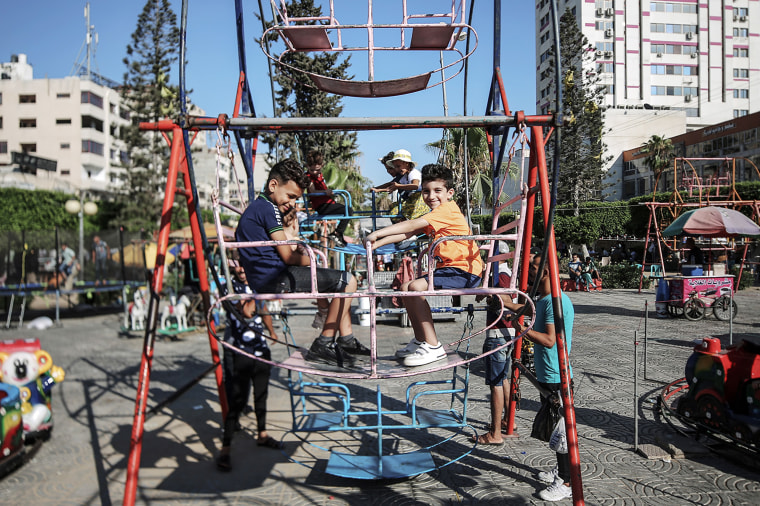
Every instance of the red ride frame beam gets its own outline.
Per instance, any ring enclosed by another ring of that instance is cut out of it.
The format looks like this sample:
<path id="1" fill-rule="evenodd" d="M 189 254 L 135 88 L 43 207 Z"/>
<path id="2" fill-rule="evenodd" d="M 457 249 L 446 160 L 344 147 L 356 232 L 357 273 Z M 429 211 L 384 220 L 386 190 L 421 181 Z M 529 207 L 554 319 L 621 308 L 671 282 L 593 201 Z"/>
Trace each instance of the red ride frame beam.
<path id="1" fill-rule="evenodd" d="M 554 229 L 550 227 L 543 247 L 548 248 L 548 265 L 551 281 L 551 294 L 555 317 L 556 349 L 558 354 L 561 384 L 561 393 L 563 402 L 571 473 L 571 483 L 574 505 L 585 505 L 583 492 L 577 432 L 572 393 L 570 386 L 569 360 L 565 338 L 563 319 L 559 278 L 559 270 Z M 545 151 L 545 142 L 542 128 L 538 126 L 531 126 L 530 165 L 528 175 L 528 186 L 532 189 L 537 183 L 542 197 L 542 209 L 545 227 L 549 220 L 550 193 Z M 529 260 L 536 192 L 531 191 L 528 197 L 524 232 L 526 236 L 523 242 L 523 258 Z M 520 370 L 513 366 L 508 408 L 507 433 L 512 435 L 516 408 L 515 394 Z M 528 269 L 524 268 L 521 273 L 519 289 L 525 293 L 528 283 Z M 520 360 L 522 338 L 515 343 L 514 360 Z"/>
<path id="2" fill-rule="evenodd" d="M 160 296 L 163 286 L 163 276 L 171 226 L 172 209 L 178 189 L 176 185 L 178 174 L 182 173 L 185 190 L 193 186 L 190 178 L 182 128 L 167 119 L 156 123 L 140 124 L 142 130 L 157 130 L 163 132 L 172 131 L 171 140 L 167 139 L 171 147 L 171 151 L 159 232 L 155 266 L 151 283 L 151 290 L 141 363 L 139 372 L 134 417 L 130 443 L 124 499 L 124 505 L 131 505 L 135 503 L 150 379 L 159 309 Z M 186 197 L 196 258 L 199 281 L 204 308 L 207 315 L 210 308 L 209 286 L 200 227 L 195 204 L 191 191 L 181 191 Z M 227 403 L 222 381 L 222 370 L 217 340 L 213 337 L 214 323 L 209 321 L 209 342 L 211 350 L 212 362 L 216 365 L 215 373 L 223 417 L 227 410 Z"/>

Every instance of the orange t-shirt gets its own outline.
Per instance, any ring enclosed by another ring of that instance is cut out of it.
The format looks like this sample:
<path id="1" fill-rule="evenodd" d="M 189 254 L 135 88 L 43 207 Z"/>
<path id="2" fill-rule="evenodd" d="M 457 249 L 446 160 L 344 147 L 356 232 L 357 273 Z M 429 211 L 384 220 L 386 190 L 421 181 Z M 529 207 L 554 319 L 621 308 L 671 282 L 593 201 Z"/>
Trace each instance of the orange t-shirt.
<path id="1" fill-rule="evenodd" d="M 479 249 L 475 241 L 465 240 L 458 240 L 454 241 L 446 241 L 439 244 L 434 254 L 437 260 L 436 268 L 454 267 L 477 276 L 482 276 L 484 266 L 479 253 Z M 424 230 L 434 241 L 442 237 L 464 235 L 471 235 L 471 231 L 462 212 L 453 200 L 442 204 L 437 208 L 421 217 L 430 225 Z"/>

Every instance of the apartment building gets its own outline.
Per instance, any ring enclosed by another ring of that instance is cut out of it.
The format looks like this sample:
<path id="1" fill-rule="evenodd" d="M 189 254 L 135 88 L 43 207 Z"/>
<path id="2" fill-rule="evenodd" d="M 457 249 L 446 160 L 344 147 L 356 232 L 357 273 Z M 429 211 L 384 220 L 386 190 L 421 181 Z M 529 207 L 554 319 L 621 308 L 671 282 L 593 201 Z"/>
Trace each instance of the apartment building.
<path id="1" fill-rule="evenodd" d="M 69 192 L 84 190 L 93 195 L 105 193 L 119 186 L 120 165 L 127 157 L 124 145 L 119 139 L 119 129 L 129 123 L 129 113 L 122 105 L 118 91 L 96 79 L 72 76 L 58 79 L 34 79 L 31 65 L 27 63 L 25 54 L 12 56 L 10 63 L 3 63 L 0 84 L 0 185 L 34 189 L 59 190 Z"/>
<path id="2" fill-rule="evenodd" d="M 669 137 L 748 115 L 760 110 L 760 3 L 755 0 L 700 1 L 696 0 L 665 1 L 616 0 L 559 0 L 560 12 L 570 9 L 592 47 L 583 69 L 583 77 L 596 78 L 605 89 L 606 123 L 608 130 L 605 136 L 608 152 L 613 158 L 608 167 L 606 197 L 611 200 L 624 199 L 622 151 L 640 146 L 654 134 Z M 537 110 L 541 114 L 555 109 L 551 77 L 547 71 L 551 60 L 549 52 L 552 43 L 549 0 L 536 0 Z"/>

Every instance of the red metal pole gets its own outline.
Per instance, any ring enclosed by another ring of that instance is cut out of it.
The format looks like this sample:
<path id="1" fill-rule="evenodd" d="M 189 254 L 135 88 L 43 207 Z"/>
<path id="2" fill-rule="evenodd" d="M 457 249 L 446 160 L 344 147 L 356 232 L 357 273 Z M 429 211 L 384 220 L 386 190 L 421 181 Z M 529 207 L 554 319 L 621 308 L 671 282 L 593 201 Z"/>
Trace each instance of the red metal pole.
<path id="1" fill-rule="evenodd" d="M 147 402 L 158 315 L 159 298 L 163 283 L 163 278 L 165 259 L 168 247 L 172 210 L 176 188 L 176 184 L 181 158 L 184 152 L 182 130 L 174 125 L 169 165 L 157 247 L 156 260 L 151 285 L 151 293 L 139 375 L 132 432 L 130 442 L 130 451 L 127 464 L 127 475 L 124 499 L 124 505 L 133 505 L 135 502 Z"/>
<path id="2" fill-rule="evenodd" d="M 523 267 L 520 273 L 519 289 L 524 292 L 527 290 L 530 255 L 535 204 L 535 192 L 530 192 L 527 199 L 523 244 L 523 248 L 520 265 Z M 507 435 L 513 435 L 514 421 L 517 408 L 516 393 L 519 387 L 519 380 L 520 370 L 513 365 L 509 398 L 507 409 Z M 544 146 L 538 147 L 533 141 L 530 147 L 528 181 L 528 187 L 533 188 L 536 184 L 537 180 L 536 151 Z M 517 363 L 521 359 L 522 343 L 522 337 L 515 342 L 513 353 L 513 363 Z M 518 321 L 523 322 L 524 316 Z M 517 271 L 512 274 L 517 275 Z"/>
<path id="3" fill-rule="evenodd" d="M 198 216 L 196 210 L 196 204 L 194 200 L 192 191 L 187 191 L 187 203 L 194 248 L 196 256 L 197 271 L 205 316 L 209 317 L 209 311 L 211 307 L 209 283 L 206 262 Z M 228 406 L 223 381 L 223 369 L 219 353 L 219 344 L 215 336 L 215 323 L 210 319 L 207 323 L 209 343 L 212 361 L 215 366 L 215 375 L 220 403 L 222 411 L 222 420 L 226 417 Z M 183 155 L 182 164 L 183 179 L 185 188 L 191 188 L 192 184 L 189 173 L 187 159 Z"/>
<path id="4" fill-rule="evenodd" d="M 559 270 L 554 229 L 550 227 L 545 238 L 545 247 L 549 249 L 548 260 L 555 321 L 556 345 L 559 362 L 562 398 L 564 406 L 564 411 L 571 472 L 571 482 L 574 504 L 584 505 L 580 460 L 572 391 L 570 387 L 571 381 L 569 366 L 569 357 L 565 340 L 564 319 L 562 311 L 559 278 Z M 550 190 L 547 171 L 545 153 L 544 149 L 533 149 L 536 153 L 539 182 L 542 199 L 542 208 L 545 226 L 548 222 L 550 209 Z M 543 133 L 541 127 L 531 127 L 534 145 L 543 147 Z"/>

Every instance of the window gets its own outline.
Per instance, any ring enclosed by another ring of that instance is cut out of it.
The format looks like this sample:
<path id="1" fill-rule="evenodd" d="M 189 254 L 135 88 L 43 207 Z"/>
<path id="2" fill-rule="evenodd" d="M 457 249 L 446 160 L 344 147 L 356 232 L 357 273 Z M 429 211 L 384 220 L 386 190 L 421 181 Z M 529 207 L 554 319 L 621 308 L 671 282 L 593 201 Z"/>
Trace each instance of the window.
<path id="1" fill-rule="evenodd" d="M 733 50 L 733 56 L 736 57 L 748 57 L 749 55 L 748 56 L 749 49 L 747 48 L 736 48 L 736 46 Z"/>
<path id="2" fill-rule="evenodd" d="M 738 78 L 748 78 L 749 76 L 749 69 L 733 69 L 733 77 Z"/>
<path id="3" fill-rule="evenodd" d="M 70 143 L 60 143 L 60 149 L 65 150 L 70 149 Z"/>
<path id="4" fill-rule="evenodd" d="M 103 107 L 103 98 L 91 92 L 87 91 L 83 91 L 81 94 L 81 103 L 88 103 L 102 109 Z"/>
<path id="5" fill-rule="evenodd" d="M 698 67 L 696 66 L 684 66 L 683 69 L 683 75 L 687 76 L 688 75 L 694 76 L 699 75 L 698 72 Z"/>
<path id="6" fill-rule="evenodd" d="M 70 170 L 68 169 L 61 169 L 60 173 L 62 177 L 63 176 L 69 176 L 70 174 Z"/>
<path id="7" fill-rule="evenodd" d="M 81 116 L 81 122 L 82 128 L 92 128 L 100 132 L 103 132 L 103 121 L 98 119 L 91 116 Z"/>
<path id="8" fill-rule="evenodd" d="M 596 50 L 606 51 L 610 51 L 610 52 L 614 50 L 614 43 L 612 42 L 597 42 L 595 45 Z"/>
<path id="9" fill-rule="evenodd" d="M 2 105 L 2 94 L 0 91 L 0 105 Z"/>
<path id="10" fill-rule="evenodd" d="M 70 98 L 70 93 L 57 93 L 56 98 L 61 99 L 66 99 Z"/>
<path id="11" fill-rule="evenodd" d="M 86 140 L 82 140 L 82 153 L 92 153 L 98 155 L 103 156 L 104 147 L 103 144 L 94 141 Z"/>
<path id="12" fill-rule="evenodd" d="M 540 63 L 542 63 L 548 60 L 551 56 L 551 52 L 550 50 L 546 50 L 540 57 Z"/>
<path id="13" fill-rule="evenodd" d="M 126 151 L 122 150 L 119 152 L 119 156 L 121 163 L 126 164 L 129 162 L 129 157 Z"/>
<path id="14" fill-rule="evenodd" d="M 746 110 L 739 110 L 735 109 L 734 111 L 733 109 L 733 117 L 736 118 L 748 115 L 750 111 Z"/>
<path id="15" fill-rule="evenodd" d="M 683 90 L 683 94 L 685 95 L 689 95 L 696 96 L 699 94 L 698 91 L 698 87 L 684 87 Z"/>
<path id="16" fill-rule="evenodd" d="M 604 85 L 601 87 L 604 94 L 610 95 L 614 95 L 614 85 L 610 84 L 608 85 Z"/>
<path id="17" fill-rule="evenodd" d="M 121 108 L 119 112 L 119 116 L 123 119 L 128 120 L 130 119 L 130 115 L 129 111 L 124 108 Z"/>
<path id="18" fill-rule="evenodd" d="M 0 154 L 7 154 L 8 152 L 8 148 L 7 141 L 0 141 Z"/>
<path id="19" fill-rule="evenodd" d="M 747 89 L 734 89 L 733 92 L 733 97 L 736 98 L 749 98 L 749 90 Z"/>
<path id="20" fill-rule="evenodd" d="M 733 36 L 736 37 L 748 37 L 749 35 L 748 28 L 733 28 Z"/>
<path id="21" fill-rule="evenodd" d="M 684 110 L 686 114 L 686 117 L 699 117 L 699 109 L 697 108 L 685 108 Z"/>
<path id="22" fill-rule="evenodd" d="M 36 103 L 36 95 L 32 94 L 29 94 L 25 95 L 19 95 L 19 103 Z"/>
<path id="23" fill-rule="evenodd" d="M 748 16 L 748 8 L 734 8 L 733 11 L 733 15 L 739 17 L 744 16 Z"/>
<path id="24" fill-rule="evenodd" d="M 4 128 L 3 127 L 3 117 L 0 116 L 0 129 Z"/>
<path id="25" fill-rule="evenodd" d="M 609 63 L 603 63 L 599 65 L 599 72 L 602 73 L 614 73 L 614 67 L 615 67 L 614 63 L 611 63 L 607 62 Z"/>
<path id="26" fill-rule="evenodd" d="M 26 118 L 28 119 L 21 118 L 23 119 L 19 119 L 19 128 L 36 128 L 36 118 Z"/>
<path id="27" fill-rule="evenodd" d="M 69 118 L 60 118 L 56 119 L 56 124 L 59 125 L 70 125 L 72 122 L 73 121 Z"/>
<path id="28" fill-rule="evenodd" d="M 36 143 L 28 143 L 26 144 L 21 144 L 20 147 L 22 152 L 25 153 L 36 153 Z"/>
<path id="29" fill-rule="evenodd" d="M 109 103 L 109 111 L 114 114 L 116 113 L 116 105 L 111 103 L 110 105 Z"/>

